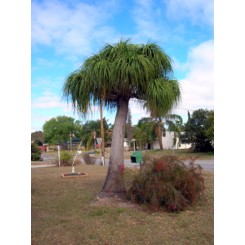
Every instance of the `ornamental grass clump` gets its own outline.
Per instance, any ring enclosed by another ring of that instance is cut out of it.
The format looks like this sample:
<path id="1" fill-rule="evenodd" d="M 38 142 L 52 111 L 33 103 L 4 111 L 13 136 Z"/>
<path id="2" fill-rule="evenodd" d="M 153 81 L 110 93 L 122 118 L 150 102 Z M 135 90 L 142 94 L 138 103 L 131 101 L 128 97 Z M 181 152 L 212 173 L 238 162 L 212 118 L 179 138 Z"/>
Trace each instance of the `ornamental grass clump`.
<path id="1" fill-rule="evenodd" d="M 196 205 L 198 200 L 204 198 L 204 178 L 202 174 L 202 168 L 194 163 L 196 159 L 189 159 L 189 164 L 186 164 L 177 157 L 173 156 L 163 156 L 158 158 L 151 158 L 147 157 L 147 161 L 144 161 L 137 175 L 135 175 L 134 179 L 130 188 L 129 187 L 128 195 L 131 201 L 141 204 L 147 204 L 152 209 L 162 209 L 173 212 L 177 211 L 181 211 L 190 206 Z"/>

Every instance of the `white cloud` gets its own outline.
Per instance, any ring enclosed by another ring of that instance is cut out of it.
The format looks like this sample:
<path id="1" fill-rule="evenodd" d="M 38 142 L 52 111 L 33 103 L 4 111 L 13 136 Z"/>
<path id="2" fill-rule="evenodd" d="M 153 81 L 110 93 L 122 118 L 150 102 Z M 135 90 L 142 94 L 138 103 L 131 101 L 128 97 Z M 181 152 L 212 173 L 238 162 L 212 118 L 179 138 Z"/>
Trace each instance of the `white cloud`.
<path id="1" fill-rule="evenodd" d="M 203 25 L 213 27 L 213 10 L 214 12 L 213 4 L 213 0 L 209 0 L 205 1 L 201 0 L 164 0 L 160 1 L 148 0 L 135 0 L 132 11 L 132 17 L 135 22 L 135 32 L 132 36 L 136 42 L 145 42 L 146 39 L 160 43 L 161 42 L 174 42 L 183 44 L 187 42 L 183 35 L 185 35 L 187 31 L 185 26 L 185 22 L 187 21 L 196 26 Z M 178 25 L 175 21 L 175 25 L 171 24 L 171 20 L 178 21 Z"/>
<path id="2" fill-rule="evenodd" d="M 183 20 L 184 18 L 188 19 L 194 24 L 206 24 L 212 26 L 213 26 L 214 16 L 214 1 L 212 0 L 204 0 L 206 1 L 200 0 L 164 0 L 165 3 L 166 1 L 167 11 L 168 17 L 174 19 Z"/>
<path id="3" fill-rule="evenodd" d="M 34 115 L 32 113 L 32 123 L 31 132 L 39 131 L 42 130 L 42 127 L 45 122 L 49 120 L 53 117 L 55 116 L 50 116 Z"/>
<path id="4" fill-rule="evenodd" d="M 151 115 L 144 109 L 143 108 L 143 104 L 139 102 L 139 101 L 135 99 L 131 99 L 129 103 L 129 109 L 130 107 L 132 117 L 132 121 L 133 125 L 137 124 L 140 119 L 144 117 L 148 117 Z"/>
<path id="5" fill-rule="evenodd" d="M 68 103 L 64 100 L 61 99 L 61 97 L 54 93 L 48 91 L 44 92 L 43 92 L 41 96 L 37 98 L 32 101 L 32 132 L 34 131 L 41 130 L 44 123 L 54 117 L 63 115 L 72 117 L 79 120 L 79 116 L 74 111 L 70 102 Z"/>
<path id="6" fill-rule="evenodd" d="M 32 2 L 32 43 L 34 46 L 39 44 L 49 46 L 54 46 L 57 52 L 64 54 L 89 55 L 93 50 L 93 45 L 100 40 L 104 41 L 114 34 L 114 30 L 104 24 L 110 17 L 111 11 L 116 9 L 116 1 L 105 1 L 92 5 L 80 2 L 74 5 L 74 7 L 63 2 L 55 1 L 45 1 L 42 3 Z"/>
<path id="7" fill-rule="evenodd" d="M 195 47 L 190 50 L 188 55 L 187 62 L 183 66 L 187 72 L 185 78 L 180 81 L 181 86 L 182 90 L 182 103 L 178 106 L 180 107 L 194 110 L 202 108 L 205 109 L 214 109 L 214 90 L 213 86 L 214 74 L 214 49 L 213 42 L 214 41 L 210 40 Z"/>
<path id="8" fill-rule="evenodd" d="M 53 109 L 53 113 L 56 114 L 58 113 L 59 116 L 62 111 L 65 115 L 75 117 L 79 117 L 77 112 L 74 109 L 70 100 L 67 104 L 66 98 L 62 99 L 61 97 L 54 93 L 47 91 L 45 91 L 41 96 L 37 98 L 32 101 L 32 108 L 35 109 L 44 109 L 48 110 L 49 109 Z M 99 106 L 91 106 L 86 116 L 89 120 L 96 120 L 100 117 L 99 114 L 100 110 Z"/>
<path id="9" fill-rule="evenodd" d="M 44 92 L 42 96 L 37 98 L 36 99 L 32 101 L 32 108 L 39 108 L 43 109 L 52 108 L 65 108 L 67 107 L 67 103 L 61 101 L 61 98 L 57 95 L 51 92 Z"/>

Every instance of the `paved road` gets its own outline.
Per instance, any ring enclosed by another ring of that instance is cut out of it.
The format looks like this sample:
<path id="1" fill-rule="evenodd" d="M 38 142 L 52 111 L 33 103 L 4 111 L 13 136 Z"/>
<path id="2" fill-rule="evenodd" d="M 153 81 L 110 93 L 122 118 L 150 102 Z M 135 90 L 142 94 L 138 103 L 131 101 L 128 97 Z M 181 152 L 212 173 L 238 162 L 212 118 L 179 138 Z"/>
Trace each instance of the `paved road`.
<path id="1" fill-rule="evenodd" d="M 203 169 L 210 172 L 214 172 L 214 160 L 196 160 L 196 162 L 195 163 L 200 165 Z M 48 162 L 56 159 L 57 157 L 53 155 L 47 155 L 44 153 L 43 152 L 42 157 L 44 162 Z M 125 159 L 124 162 L 125 166 L 128 167 L 139 167 L 139 164 L 133 163 L 132 164 L 130 159 Z M 32 165 L 32 168 L 45 167 L 47 167 L 56 166 L 52 164 L 44 164 L 42 165 Z M 102 159 L 98 158 L 97 157 L 96 164 L 100 164 L 101 160 Z M 106 159 L 105 164 L 105 166 L 109 166 L 108 165 L 109 160 L 107 159 Z M 81 156 L 78 156 L 78 157 L 83 163 L 83 160 Z M 187 161 L 186 163 L 188 164 Z"/>
<path id="2" fill-rule="evenodd" d="M 196 160 L 195 164 L 199 164 L 205 171 L 214 172 L 214 160 Z M 124 162 L 125 166 L 130 167 L 136 167 L 138 166 L 139 168 L 139 164 L 133 163 L 132 164 L 130 159 L 125 159 Z M 106 160 L 105 165 L 107 166 L 109 161 L 110 160 Z M 188 164 L 188 162 L 185 163 Z"/>
<path id="3" fill-rule="evenodd" d="M 210 172 L 214 172 L 214 160 L 196 160 L 196 163 L 200 165 L 203 169 Z"/>

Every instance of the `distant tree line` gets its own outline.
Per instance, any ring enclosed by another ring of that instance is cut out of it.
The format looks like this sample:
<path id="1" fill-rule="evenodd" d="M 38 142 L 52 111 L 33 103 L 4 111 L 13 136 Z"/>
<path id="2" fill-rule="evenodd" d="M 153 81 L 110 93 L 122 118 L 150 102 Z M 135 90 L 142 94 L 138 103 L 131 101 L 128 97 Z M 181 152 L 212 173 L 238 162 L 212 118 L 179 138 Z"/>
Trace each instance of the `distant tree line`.
<path id="1" fill-rule="evenodd" d="M 125 128 L 125 133 L 124 137 L 128 139 L 129 143 L 135 138 L 139 149 L 151 148 L 151 146 L 155 140 L 159 140 L 159 136 L 165 136 L 166 129 L 174 133 L 175 141 L 178 136 L 182 143 L 190 143 L 194 151 L 201 152 L 210 151 L 214 151 L 214 111 L 210 110 L 198 109 L 193 112 L 192 115 L 188 112 L 188 119 L 186 123 L 183 123 L 182 119 L 179 115 L 173 114 L 169 114 L 161 118 L 161 123 L 155 117 L 141 118 L 136 125 L 132 125 L 132 120 L 131 111 L 129 110 Z M 70 141 L 71 132 L 73 138 L 77 138 L 82 140 L 82 145 L 87 149 L 93 147 L 93 135 L 95 134 L 97 139 L 101 137 L 100 120 L 92 120 L 88 121 L 83 124 L 81 122 L 70 117 L 62 116 L 58 116 L 47 121 L 43 126 L 43 131 L 37 131 L 32 134 L 31 138 L 38 146 L 40 143 L 59 144 L 63 144 Z M 105 137 L 105 146 L 108 147 L 111 145 L 113 125 L 108 123 L 106 119 L 103 118 Z"/>

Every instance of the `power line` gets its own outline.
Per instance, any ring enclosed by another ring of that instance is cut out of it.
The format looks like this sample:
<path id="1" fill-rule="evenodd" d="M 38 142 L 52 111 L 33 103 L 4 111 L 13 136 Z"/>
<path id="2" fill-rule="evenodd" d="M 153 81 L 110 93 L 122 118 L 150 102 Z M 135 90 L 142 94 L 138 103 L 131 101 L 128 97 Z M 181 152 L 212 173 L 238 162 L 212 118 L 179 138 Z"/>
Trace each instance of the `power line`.
<path id="1" fill-rule="evenodd" d="M 175 108 L 177 111 L 178 109 L 181 110 L 194 111 L 196 110 L 182 108 Z"/>
<path id="2" fill-rule="evenodd" d="M 182 110 L 191 111 L 196 111 L 197 109 L 196 110 L 183 108 L 176 108 L 173 110 L 178 110 L 178 109 Z M 212 110 L 214 109 L 209 109 Z"/>

